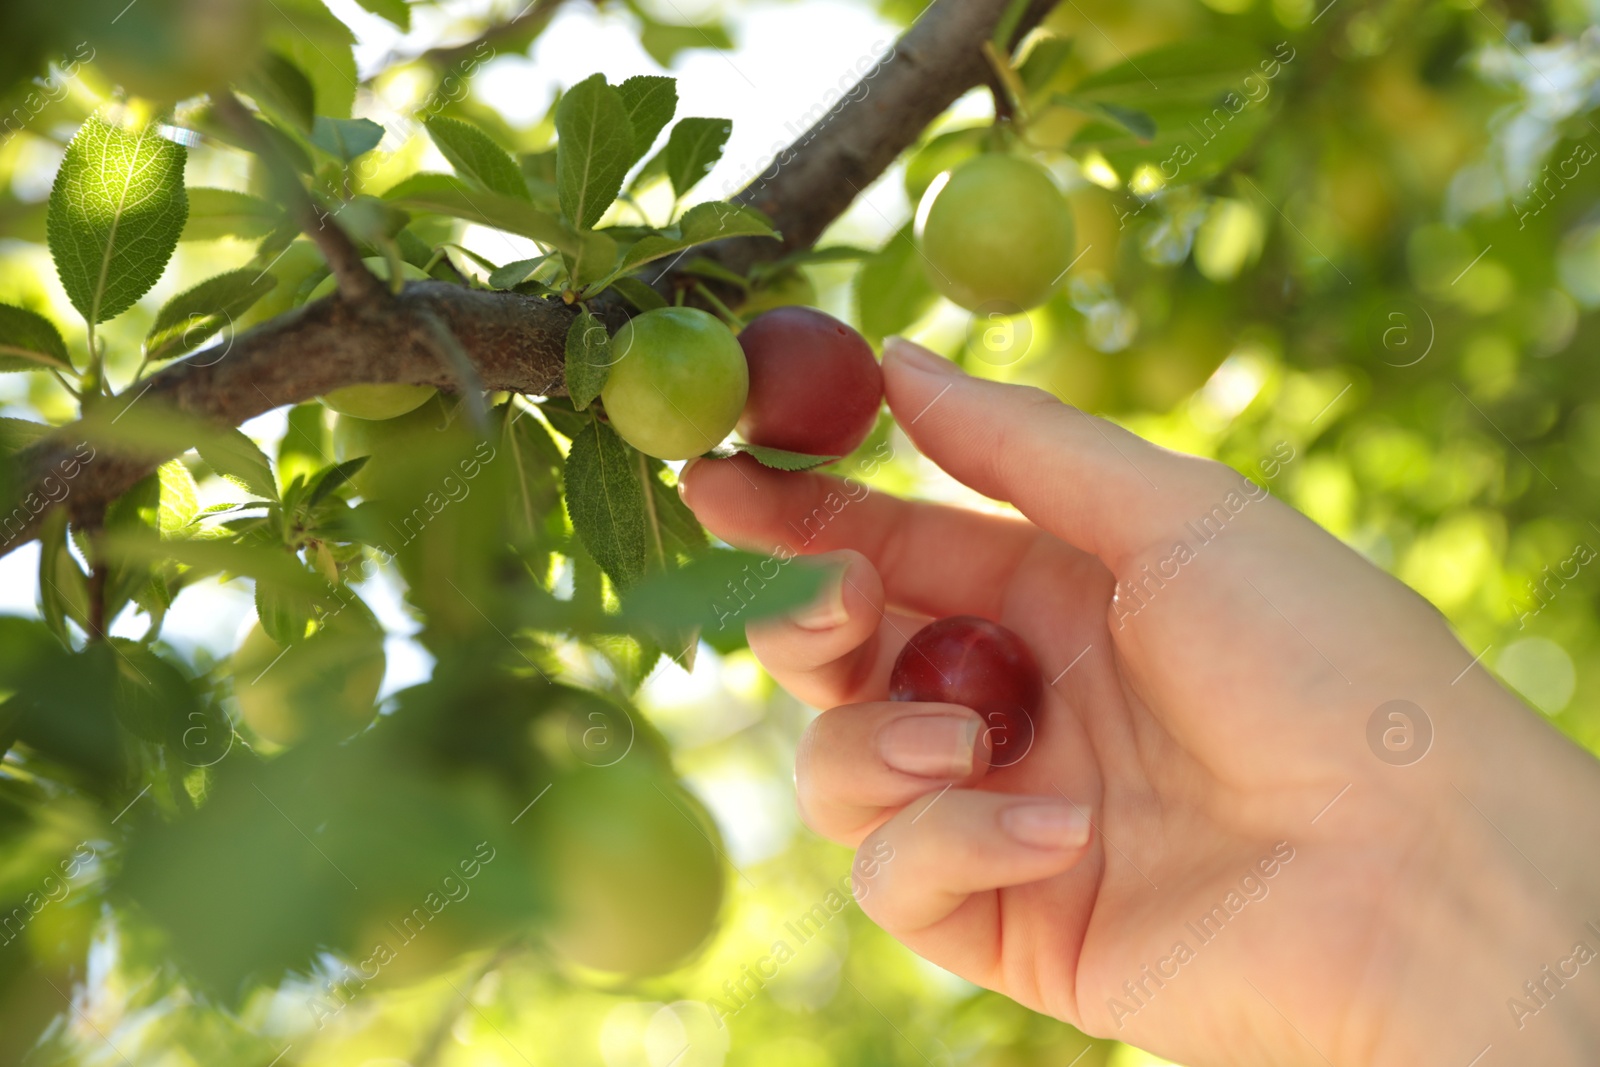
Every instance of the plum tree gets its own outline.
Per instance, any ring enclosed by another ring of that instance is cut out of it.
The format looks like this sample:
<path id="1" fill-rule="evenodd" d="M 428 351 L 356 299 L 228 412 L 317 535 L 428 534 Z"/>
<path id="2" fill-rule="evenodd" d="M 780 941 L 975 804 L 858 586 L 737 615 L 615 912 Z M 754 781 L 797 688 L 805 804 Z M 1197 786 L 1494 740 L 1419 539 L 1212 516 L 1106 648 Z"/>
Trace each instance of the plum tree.
<path id="1" fill-rule="evenodd" d="M 613 365 L 601 395 L 609 423 L 626 442 L 647 455 L 666 460 L 681 460 L 703 454 L 721 442 L 734 428 L 745 405 L 749 387 L 749 375 L 745 356 L 736 337 L 718 318 L 700 309 L 683 307 L 655 309 L 630 319 L 612 340 Z"/>
<path id="2" fill-rule="evenodd" d="M 969 707 L 984 720 L 992 766 L 1005 766 L 1020 760 L 1031 747 L 1035 731 L 1034 719 L 1042 694 L 1042 682 L 1034 656 L 1018 634 L 996 623 L 974 616 L 953 616 L 931 622 L 912 636 L 895 661 L 890 676 L 891 700 L 951 703 Z"/>
<path id="3" fill-rule="evenodd" d="M 749 366 L 749 396 L 737 429 L 750 443 L 807 454 L 842 456 L 858 447 L 874 426 L 883 396 L 882 372 L 866 340 L 849 326 L 814 308 L 794 306 L 770 310 L 751 321 L 737 337 Z"/>
<path id="4" fill-rule="evenodd" d="M 943 295 L 970 311 L 1000 304 L 999 310 L 1017 312 L 1043 304 L 1073 259 L 1074 225 L 1070 207 L 1043 166 L 1013 155 L 992 153 L 977 156 L 953 170 L 945 182 L 935 182 L 926 192 L 920 238 L 930 283 Z"/>

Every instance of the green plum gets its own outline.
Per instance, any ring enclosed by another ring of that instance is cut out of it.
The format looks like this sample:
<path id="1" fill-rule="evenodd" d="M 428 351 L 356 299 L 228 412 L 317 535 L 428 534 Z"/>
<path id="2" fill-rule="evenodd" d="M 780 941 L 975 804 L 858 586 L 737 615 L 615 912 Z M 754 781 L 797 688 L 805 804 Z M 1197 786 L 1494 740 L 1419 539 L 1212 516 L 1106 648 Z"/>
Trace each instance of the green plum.
<path id="1" fill-rule="evenodd" d="M 670 778 L 633 767 L 626 759 L 613 767 L 584 769 L 557 781 L 535 813 L 553 873 L 553 913 L 545 936 L 563 957 L 588 968 L 633 976 L 660 974 L 680 964 L 703 943 L 714 926 L 724 896 L 724 873 L 715 842 L 718 830 L 695 798 Z"/>
<path id="2" fill-rule="evenodd" d="M 676 307 L 652 310 L 630 320 L 613 338 L 611 349 L 614 361 L 602 397 L 606 413 L 615 431 L 640 452 L 665 460 L 679 460 L 701 455 L 721 442 L 733 429 L 745 405 L 750 379 L 745 356 L 734 334 L 715 316 L 694 308 Z"/>
<path id="3" fill-rule="evenodd" d="M 1073 259 L 1074 229 L 1071 208 L 1046 170 L 1030 160 L 1006 154 L 987 154 L 973 158 L 952 171 L 947 181 L 930 186 L 919 236 L 930 282 L 942 295 L 970 310 L 990 307 L 1013 314 L 1045 302 Z"/>
<path id="4" fill-rule="evenodd" d="M 316 633 L 285 649 L 272 640 L 257 622 L 230 659 L 229 672 L 242 717 L 257 736 L 279 745 L 292 745 L 313 736 L 342 739 L 362 730 L 375 718 L 375 701 L 385 672 L 384 634 L 364 607 L 355 604 L 326 617 Z"/>

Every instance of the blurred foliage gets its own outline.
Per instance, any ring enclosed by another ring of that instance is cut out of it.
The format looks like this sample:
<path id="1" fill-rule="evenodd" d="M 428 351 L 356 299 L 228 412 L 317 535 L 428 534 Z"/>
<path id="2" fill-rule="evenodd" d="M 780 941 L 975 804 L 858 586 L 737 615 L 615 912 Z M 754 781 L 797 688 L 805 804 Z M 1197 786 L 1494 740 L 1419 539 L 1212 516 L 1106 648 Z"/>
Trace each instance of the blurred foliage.
<path id="1" fill-rule="evenodd" d="M 224 435 L 136 408 L 89 434 L 79 455 L 161 441 L 184 451 L 82 529 L 53 512 L 37 546 L 5 557 L 7 583 L 31 584 L 37 602 L 0 626 L 0 1061 L 42 1064 L 604 1064 L 608 1067 L 1153 1064 L 1134 1050 L 1090 1039 L 920 962 L 870 925 L 847 897 L 846 853 L 799 830 L 789 794 L 794 745 L 812 712 L 777 690 L 742 646 L 742 621 L 806 601 L 815 576 L 783 568 L 728 628 L 720 602 L 765 561 L 714 547 L 677 500 L 672 469 L 616 443 L 630 466 L 580 485 L 567 458 L 573 439 L 610 433 L 570 403 L 441 394 L 402 418 L 368 423 L 308 403 Z M 1600 515 L 1600 372 L 1581 360 L 1600 339 L 1599 9 L 1592 0 L 1374 0 L 1132 0 L 1061 5 L 1016 55 L 999 133 L 978 93 L 951 110 L 812 254 L 742 279 L 695 267 L 745 314 L 796 299 L 846 313 L 873 339 L 904 331 L 988 377 L 1039 385 L 1172 447 L 1224 458 L 1430 598 L 1489 667 L 1575 739 L 1600 751 Z M 481 75 L 495 61 L 538 51 L 552 16 L 599 33 L 589 4 L 459 5 L 366 0 L 348 26 L 318 0 L 142 0 L 10 5 L 0 52 L 0 443 L 6 453 L 137 386 L 152 369 L 303 304 L 328 276 L 317 247 L 291 230 L 278 188 L 201 95 L 227 79 L 256 106 L 266 139 L 371 257 L 444 282 L 589 299 L 610 285 L 641 308 L 661 299 L 628 272 L 717 235 L 766 232 L 765 221 L 690 191 L 725 151 L 726 121 L 693 114 L 668 131 L 679 93 L 668 78 L 573 81 L 540 118 L 518 119 Z M 911 218 L 938 175 L 996 146 L 1034 155 L 1069 195 L 1081 248 L 1054 298 L 1021 316 L 978 318 L 937 299 L 923 274 Z M 663 70 L 745 44 L 774 4 L 596 3 Z M 980 503 L 925 465 L 888 418 L 841 470 L 885 491 Z M 917 0 L 876 0 L 885 38 L 927 6 Z M 604 383 L 593 342 L 576 331 L 572 366 Z M 140 178 L 138 204 L 103 195 L 116 168 Z M 628 515 L 566 501 L 625 488 Z M 377 705 L 368 685 L 380 660 L 391 670 Z M 112 637 L 90 642 L 96 596 Z"/>

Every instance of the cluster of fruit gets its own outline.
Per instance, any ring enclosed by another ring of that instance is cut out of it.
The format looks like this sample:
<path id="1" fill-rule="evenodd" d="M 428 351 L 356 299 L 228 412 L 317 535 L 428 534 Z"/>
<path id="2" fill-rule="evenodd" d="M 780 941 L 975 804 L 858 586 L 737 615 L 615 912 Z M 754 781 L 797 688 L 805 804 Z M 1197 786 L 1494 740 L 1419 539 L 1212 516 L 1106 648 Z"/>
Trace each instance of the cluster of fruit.
<path id="1" fill-rule="evenodd" d="M 619 435 L 640 451 L 659 459 L 682 460 L 708 452 L 736 429 L 752 444 L 816 456 L 843 456 L 858 447 L 873 427 L 883 396 L 882 376 L 872 350 L 859 333 L 825 313 L 808 307 L 789 306 L 762 313 L 737 335 L 712 314 L 688 307 L 659 308 L 631 319 L 612 340 L 613 363 L 602 396 L 606 418 Z M 398 384 L 352 386 L 327 393 L 322 403 L 342 417 L 335 424 L 336 441 L 358 448 L 390 437 L 381 428 L 363 423 L 395 422 L 423 407 L 434 395 L 433 387 Z"/>

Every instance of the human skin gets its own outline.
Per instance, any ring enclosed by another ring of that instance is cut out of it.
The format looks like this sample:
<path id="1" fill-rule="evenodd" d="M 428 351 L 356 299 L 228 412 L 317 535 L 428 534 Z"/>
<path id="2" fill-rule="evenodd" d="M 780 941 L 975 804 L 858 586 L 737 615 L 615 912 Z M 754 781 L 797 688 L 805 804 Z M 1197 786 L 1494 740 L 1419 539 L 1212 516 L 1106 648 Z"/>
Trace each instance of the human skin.
<path id="1" fill-rule="evenodd" d="M 935 355 L 895 338 L 886 347 L 884 366 L 889 407 L 919 452 L 968 487 L 1021 513 L 1007 516 L 859 493 L 806 545 L 792 544 L 794 522 L 839 486 L 824 474 L 768 471 L 746 458 L 695 461 L 681 480 L 686 502 L 715 534 L 741 547 L 823 554 L 839 577 L 804 611 L 749 626 L 750 647 L 784 687 L 824 711 L 805 732 L 796 759 L 798 806 L 811 828 L 868 856 L 887 845 L 895 857 L 857 885 L 862 910 L 915 952 L 957 974 L 1096 1035 L 1117 1037 L 1193 1067 L 1586 1064 L 1600 1061 L 1600 960 L 1577 963 L 1576 945 L 1600 953 L 1600 768 L 1495 681 L 1428 603 L 1292 509 L 1260 491 L 1170 579 L 1145 585 L 1137 612 L 1126 585 L 1197 539 L 1188 525 L 1249 485 L 1229 467 L 1165 450 L 1036 390 L 972 379 Z M 1021 762 L 988 773 L 977 716 L 951 705 L 886 702 L 889 670 L 902 645 L 929 618 L 964 613 L 989 617 L 1018 632 L 1036 653 L 1047 685 L 1033 749 Z M 1431 748 L 1404 766 L 1379 758 L 1367 735 L 1375 709 L 1396 698 L 1414 702 L 1433 725 Z M 1205 940 L 1191 928 L 1232 894 L 1241 901 Z"/>

